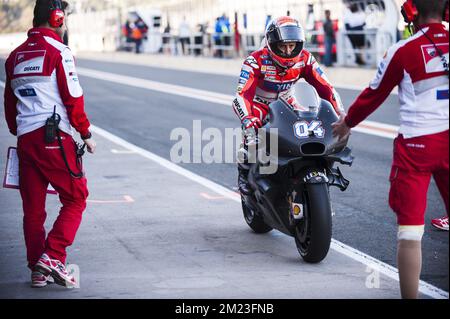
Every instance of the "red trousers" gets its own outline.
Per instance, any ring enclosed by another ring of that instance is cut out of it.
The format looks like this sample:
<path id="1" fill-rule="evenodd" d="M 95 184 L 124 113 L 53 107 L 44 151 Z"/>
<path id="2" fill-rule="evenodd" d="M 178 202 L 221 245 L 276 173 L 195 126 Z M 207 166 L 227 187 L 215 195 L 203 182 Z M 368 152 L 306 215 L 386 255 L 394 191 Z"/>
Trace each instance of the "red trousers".
<path id="1" fill-rule="evenodd" d="M 87 182 L 85 177 L 77 179 L 71 176 L 65 164 L 57 140 L 51 144 L 45 144 L 45 131 L 43 127 L 18 137 L 19 176 L 20 192 L 22 198 L 24 215 L 23 222 L 25 241 L 27 252 L 28 267 L 32 269 L 41 255 L 45 252 L 53 259 L 57 259 L 64 263 L 66 258 L 66 248 L 72 244 L 81 221 L 83 212 L 86 206 L 86 200 L 88 195 Z M 46 218 L 45 204 L 47 187 L 49 183 L 55 188 L 63 205 L 53 226 L 47 237 L 44 225 Z M 75 142 L 70 135 L 61 132 L 62 142 L 70 168 L 75 173 L 79 172 L 76 162 Z"/>
<path id="2" fill-rule="evenodd" d="M 393 163 L 390 175 L 391 189 L 390 187 L 389 202 L 390 206 L 397 215 L 398 225 L 424 225 L 424 217 L 426 209 L 427 197 L 427 193 L 431 177 L 433 177 L 445 204 L 447 215 L 449 210 L 449 130 L 435 134 L 405 139 L 401 134 L 394 140 L 394 146 Z"/>

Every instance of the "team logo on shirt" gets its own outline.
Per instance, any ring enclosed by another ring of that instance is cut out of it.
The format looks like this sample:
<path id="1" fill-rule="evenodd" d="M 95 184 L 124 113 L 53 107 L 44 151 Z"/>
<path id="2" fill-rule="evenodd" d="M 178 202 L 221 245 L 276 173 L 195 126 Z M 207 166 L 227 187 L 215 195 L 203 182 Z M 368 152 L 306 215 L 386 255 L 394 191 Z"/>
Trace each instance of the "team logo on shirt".
<path id="1" fill-rule="evenodd" d="M 427 48 L 426 50 L 428 55 L 433 58 L 436 56 L 436 49 L 434 48 Z"/>
<path id="2" fill-rule="evenodd" d="M 246 58 L 245 62 L 253 68 L 255 69 L 259 69 L 259 66 L 256 60 L 253 56 L 250 56 Z"/>
<path id="3" fill-rule="evenodd" d="M 447 61 L 449 60 L 449 48 L 448 44 L 440 43 L 442 44 L 436 44 L 436 47 L 432 44 L 426 45 L 421 45 L 422 54 L 425 66 L 426 73 L 432 73 L 445 71 L 441 56 L 440 55 L 436 48 L 437 47 L 442 53 Z"/>
<path id="4" fill-rule="evenodd" d="M 250 75 L 248 71 L 242 70 L 240 76 L 240 78 L 246 79 L 250 79 L 249 78 Z"/>
<path id="5" fill-rule="evenodd" d="M 44 60 L 46 52 L 45 50 L 38 50 L 36 51 L 26 51 L 17 53 L 14 65 L 14 74 L 17 75 L 21 74 L 42 73 L 43 69 Z"/>
<path id="6" fill-rule="evenodd" d="M 304 67 L 305 65 L 305 63 L 306 62 L 302 61 L 297 63 L 291 68 L 295 69 L 299 69 Z"/>
<path id="7" fill-rule="evenodd" d="M 295 83 L 297 81 L 285 82 L 274 82 L 270 80 L 274 80 L 276 81 L 275 77 L 270 76 L 266 76 L 268 77 L 265 77 L 264 86 L 268 91 L 276 92 L 280 92 L 289 90 Z"/>

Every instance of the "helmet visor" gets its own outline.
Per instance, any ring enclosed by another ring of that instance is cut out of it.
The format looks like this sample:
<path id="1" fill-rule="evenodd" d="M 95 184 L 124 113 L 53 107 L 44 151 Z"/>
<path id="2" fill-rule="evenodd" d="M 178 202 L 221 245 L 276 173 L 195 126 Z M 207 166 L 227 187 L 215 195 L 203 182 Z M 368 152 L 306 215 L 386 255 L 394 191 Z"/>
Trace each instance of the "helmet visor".
<path id="1" fill-rule="evenodd" d="M 305 38 L 305 36 L 303 31 L 300 27 L 292 25 L 293 26 L 284 26 L 279 28 L 275 28 L 271 33 L 271 30 L 267 33 L 268 41 L 271 45 L 271 43 L 282 42 L 304 42 Z"/>

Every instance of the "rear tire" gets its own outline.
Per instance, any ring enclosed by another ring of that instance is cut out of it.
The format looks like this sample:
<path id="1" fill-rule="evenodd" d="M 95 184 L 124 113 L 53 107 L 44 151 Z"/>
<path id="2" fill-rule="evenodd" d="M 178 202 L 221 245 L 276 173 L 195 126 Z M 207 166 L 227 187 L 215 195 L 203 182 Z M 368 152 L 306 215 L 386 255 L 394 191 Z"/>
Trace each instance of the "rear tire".
<path id="1" fill-rule="evenodd" d="M 243 212 L 244 218 L 247 224 L 254 232 L 259 233 L 266 233 L 272 230 L 273 228 L 267 225 L 259 215 L 252 209 L 246 205 L 243 198 L 241 198 Z"/>
<path id="2" fill-rule="evenodd" d="M 317 263 L 323 260 L 328 253 L 331 241 L 332 229 L 332 215 L 328 187 L 326 183 L 321 184 L 307 184 L 304 199 L 305 212 L 303 220 L 296 226 L 294 237 L 298 251 L 302 258 L 309 263 Z"/>

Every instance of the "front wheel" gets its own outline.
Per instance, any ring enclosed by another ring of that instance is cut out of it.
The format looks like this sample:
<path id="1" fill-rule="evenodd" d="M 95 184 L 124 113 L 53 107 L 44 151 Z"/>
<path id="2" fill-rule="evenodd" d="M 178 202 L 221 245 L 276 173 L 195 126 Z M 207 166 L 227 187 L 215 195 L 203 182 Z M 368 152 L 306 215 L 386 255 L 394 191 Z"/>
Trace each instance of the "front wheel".
<path id="1" fill-rule="evenodd" d="M 307 184 L 304 195 L 304 217 L 296 227 L 294 236 L 297 248 L 299 253 L 306 262 L 313 263 L 317 263 L 323 260 L 328 253 L 331 241 L 332 227 L 332 215 L 328 187 L 326 183 L 320 184 Z"/>
<path id="2" fill-rule="evenodd" d="M 255 232 L 258 233 L 266 233 L 272 230 L 273 228 L 267 225 L 259 215 L 251 208 L 246 204 L 243 198 L 241 198 L 243 212 L 244 218 L 249 227 Z"/>

